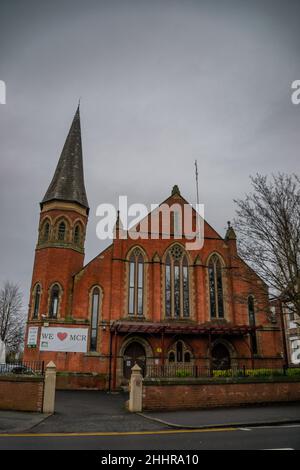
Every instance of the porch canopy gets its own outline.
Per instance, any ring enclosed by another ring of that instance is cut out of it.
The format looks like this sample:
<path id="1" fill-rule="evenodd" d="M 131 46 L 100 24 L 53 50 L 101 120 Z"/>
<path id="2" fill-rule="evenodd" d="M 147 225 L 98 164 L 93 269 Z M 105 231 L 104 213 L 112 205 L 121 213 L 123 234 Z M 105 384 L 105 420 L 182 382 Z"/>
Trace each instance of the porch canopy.
<path id="1" fill-rule="evenodd" d="M 194 324 L 163 323 L 139 322 L 129 321 L 116 321 L 111 326 L 111 332 L 118 334 L 140 333 L 143 334 L 159 334 L 172 335 L 179 334 L 202 335 L 227 335 L 244 336 L 252 333 L 259 327 L 247 325 L 214 324 L 212 323 L 192 325 Z"/>

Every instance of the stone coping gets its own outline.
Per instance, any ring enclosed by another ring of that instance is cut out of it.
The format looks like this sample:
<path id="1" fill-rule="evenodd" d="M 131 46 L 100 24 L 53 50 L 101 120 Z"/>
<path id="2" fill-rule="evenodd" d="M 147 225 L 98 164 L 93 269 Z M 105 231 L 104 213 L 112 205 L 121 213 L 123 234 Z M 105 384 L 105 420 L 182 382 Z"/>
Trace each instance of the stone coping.
<path id="1" fill-rule="evenodd" d="M 94 372 L 84 372 L 66 371 L 57 371 L 57 376 L 64 377 L 64 376 L 69 377 L 67 376 L 82 377 L 101 377 L 106 378 L 107 376 L 107 374 Z"/>
<path id="2" fill-rule="evenodd" d="M 238 384 L 261 383 L 283 383 L 300 382 L 300 376 L 298 377 L 275 376 L 273 377 L 249 377 L 215 378 L 143 378 L 143 385 L 148 386 L 158 386 L 181 385 L 183 386 L 188 385 L 208 385 L 231 384 Z"/>
<path id="3" fill-rule="evenodd" d="M 44 377 L 40 375 L 40 376 L 31 375 L 5 374 L 6 375 L 2 374 L 0 376 L 0 381 L 22 382 L 42 382 L 44 379 Z"/>

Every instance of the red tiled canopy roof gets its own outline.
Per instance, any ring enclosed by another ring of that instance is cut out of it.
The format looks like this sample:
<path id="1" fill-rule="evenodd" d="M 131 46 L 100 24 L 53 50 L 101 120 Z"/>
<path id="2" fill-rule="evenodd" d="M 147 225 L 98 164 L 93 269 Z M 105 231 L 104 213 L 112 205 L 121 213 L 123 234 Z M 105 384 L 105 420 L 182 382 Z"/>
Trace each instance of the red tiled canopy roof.
<path id="1" fill-rule="evenodd" d="M 160 333 L 169 334 L 177 334 L 206 335 L 210 334 L 215 335 L 219 335 L 223 334 L 228 335 L 245 335 L 254 331 L 258 327 L 253 327 L 248 325 L 212 324 L 199 324 L 195 325 L 187 324 L 183 325 L 183 324 L 160 323 L 121 321 L 116 321 L 111 326 L 111 331 L 122 334 L 135 333 L 156 334 Z"/>

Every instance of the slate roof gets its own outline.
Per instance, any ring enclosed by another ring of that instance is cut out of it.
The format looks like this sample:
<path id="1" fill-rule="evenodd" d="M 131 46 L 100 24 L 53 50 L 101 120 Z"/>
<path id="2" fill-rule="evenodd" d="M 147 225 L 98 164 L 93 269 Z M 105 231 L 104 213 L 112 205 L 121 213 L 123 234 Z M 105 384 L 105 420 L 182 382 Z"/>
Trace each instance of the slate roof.
<path id="1" fill-rule="evenodd" d="M 89 207 L 84 182 L 84 177 L 82 151 L 81 132 L 79 106 L 78 106 L 61 154 L 53 178 L 45 195 L 41 203 L 42 204 L 48 201 L 57 200 L 76 202 L 88 209 Z"/>

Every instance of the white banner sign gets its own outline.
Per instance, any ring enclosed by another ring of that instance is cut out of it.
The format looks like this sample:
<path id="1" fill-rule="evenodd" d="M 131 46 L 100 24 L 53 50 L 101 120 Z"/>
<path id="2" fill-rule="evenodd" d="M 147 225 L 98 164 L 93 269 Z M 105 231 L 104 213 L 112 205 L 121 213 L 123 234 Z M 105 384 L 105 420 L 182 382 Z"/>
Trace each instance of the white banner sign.
<path id="1" fill-rule="evenodd" d="M 48 351 L 71 352 L 86 352 L 87 350 L 88 328 L 71 328 L 49 327 L 43 327 L 41 331 L 40 344 L 40 351 Z"/>
<path id="2" fill-rule="evenodd" d="M 27 346 L 30 347 L 35 347 L 37 346 L 38 334 L 39 327 L 29 327 L 28 331 Z"/>

